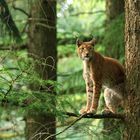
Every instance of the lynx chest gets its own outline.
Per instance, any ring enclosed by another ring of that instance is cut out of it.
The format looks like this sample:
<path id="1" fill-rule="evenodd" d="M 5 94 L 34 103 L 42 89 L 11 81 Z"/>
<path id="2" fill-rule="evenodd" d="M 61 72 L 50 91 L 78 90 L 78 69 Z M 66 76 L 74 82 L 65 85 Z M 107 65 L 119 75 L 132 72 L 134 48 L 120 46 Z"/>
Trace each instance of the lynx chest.
<path id="1" fill-rule="evenodd" d="M 86 81 L 87 80 L 90 78 L 90 67 L 87 61 L 85 59 L 83 62 L 83 77 Z"/>

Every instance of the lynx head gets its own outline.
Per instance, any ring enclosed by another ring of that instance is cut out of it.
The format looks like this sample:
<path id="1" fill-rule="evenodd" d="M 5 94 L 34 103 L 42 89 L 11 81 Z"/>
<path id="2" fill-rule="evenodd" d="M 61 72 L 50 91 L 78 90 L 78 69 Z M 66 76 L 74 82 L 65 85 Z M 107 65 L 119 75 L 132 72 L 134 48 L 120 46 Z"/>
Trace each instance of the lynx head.
<path id="1" fill-rule="evenodd" d="M 79 40 L 76 41 L 77 49 L 78 54 L 81 59 L 84 60 L 88 61 L 93 57 L 94 45 L 96 44 L 96 40 L 94 39 L 92 39 L 92 40 L 88 42 L 84 42 Z"/>

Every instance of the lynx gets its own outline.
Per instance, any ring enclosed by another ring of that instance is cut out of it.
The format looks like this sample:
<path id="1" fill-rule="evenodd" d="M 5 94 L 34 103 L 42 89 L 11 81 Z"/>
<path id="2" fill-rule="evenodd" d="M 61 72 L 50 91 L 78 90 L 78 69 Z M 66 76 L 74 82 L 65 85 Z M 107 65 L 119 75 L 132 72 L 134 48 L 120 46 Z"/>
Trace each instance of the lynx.
<path id="1" fill-rule="evenodd" d="M 94 50 L 94 47 L 96 43 L 95 39 L 90 40 L 92 41 L 86 42 L 82 42 L 84 41 L 77 40 L 76 45 L 77 43 L 77 51 L 80 58 L 82 59 L 83 63 L 83 77 L 85 81 L 86 86 L 87 100 L 86 107 L 80 110 L 80 114 L 89 113 L 96 113 L 98 105 L 101 89 L 104 88 L 104 92 L 105 106 L 104 113 L 116 113 L 119 105 L 123 106 L 124 90 L 124 81 L 125 77 L 124 68 L 118 61 L 112 58 L 106 57 L 103 56 Z"/>

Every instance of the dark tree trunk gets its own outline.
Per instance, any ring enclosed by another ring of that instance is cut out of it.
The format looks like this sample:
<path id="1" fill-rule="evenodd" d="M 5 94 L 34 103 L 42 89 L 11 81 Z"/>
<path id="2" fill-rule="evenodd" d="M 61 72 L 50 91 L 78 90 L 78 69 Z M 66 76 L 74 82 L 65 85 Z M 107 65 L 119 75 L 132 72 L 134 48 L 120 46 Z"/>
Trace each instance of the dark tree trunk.
<path id="1" fill-rule="evenodd" d="M 140 138 L 140 1 L 138 0 L 126 0 L 125 3 L 125 21 L 126 19 L 125 26 L 125 35 L 126 61 L 126 94 L 127 94 L 125 111 L 126 115 L 126 128 L 124 134 L 124 140 L 139 140 Z"/>
<path id="2" fill-rule="evenodd" d="M 11 36 L 12 35 L 14 37 L 17 42 L 21 42 L 22 41 L 19 30 L 18 29 L 14 21 L 10 12 L 7 4 L 5 0 L 0 0 L 0 18 L 1 20 L 5 25 L 7 29 Z"/>
<path id="3" fill-rule="evenodd" d="M 105 40 L 103 40 L 103 44 L 104 44 L 106 48 L 105 53 L 105 55 L 118 59 L 120 59 L 121 56 L 120 55 L 123 51 L 124 53 L 124 49 L 122 48 L 124 44 L 123 40 L 123 36 L 120 35 L 123 34 L 124 30 L 124 25 L 123 27 L 119 27 L 120 32 L 118 37 L 118 31 L 116 29 L 117 33 L 117 34 L 113 34 L 112 30 L 115 30 L 112 28 L 112 24 L 123 12 L 124 14 L 124 0 L 106 0 L 106 17 L 107 15 L 106 22 L 106 29 Z M 104 122 L 104 129 L 105 134 L 109 134 L 108 137 L 111 134 L 118 132 L 118 128 L 121 127 L 121 123 L 117 120 L 111 119 L 105 119 Z M 121 45 L 119 44 L 118 46 L 118 42 L 120 42 L 120 36 L 122 37 L 121 41 L 122 39 Z M 121 135 L 118 135 L 118 139 L 120 139 Z M 118 22 L 124 22 L 122 21 L 124 20 L 120 21 Z M 107 33 L 107 38 L 106 36 Z M 117 26 L 116 28 L 118 28 Z M 115 35 L 115 39 L 114 37 Z"/>
<path id="4" fill-rule="evenodd" d="M 56 63 L 57 59 L 56 42 L 56 0 L 36 0 L 33 4 L 31 10 L 31 17 L 32 19 L 29 24 L 29 44 L 28 42 L 29 50 L 29 56 L 33 58 L 35 60 L 43 60 L 43 64 L 40 61 L 40 64 L 35 64 L 35 71 L 39 74 L 41 79 L 46 80 L 52 80 L 56 81 Z M 28 140 L 34 138 L 33 140 L 37 140 L 38 139 L 43 140 L 52 134 L 55 134 L 56 130 L 56 122 L 55 117 L 52 113 L 48 112 L 40 112 L 42 111 L 37 112 L 37 111 L 33 109 L 28 112 L 27 117 L 27 128 L 26 126 L 27 138 Z M 32 84 L 31 88 L 34 89 L 40 89 L 40 95 L 42 91 L 46 90 L 46 94 L 54 94 L 54 89 L 52 85 L 46 85 L 44 89 L 44 87 L 40 87 L 34 86 Z M 55 106 L 55 102 L 54 100 L 50 98 L 50 102 L 48 102 L 54 105 L 52 106 Z M 54 136 L 51 140 L 55 140 Z M 44 65 L 45 62 L 46 65 Z"/>

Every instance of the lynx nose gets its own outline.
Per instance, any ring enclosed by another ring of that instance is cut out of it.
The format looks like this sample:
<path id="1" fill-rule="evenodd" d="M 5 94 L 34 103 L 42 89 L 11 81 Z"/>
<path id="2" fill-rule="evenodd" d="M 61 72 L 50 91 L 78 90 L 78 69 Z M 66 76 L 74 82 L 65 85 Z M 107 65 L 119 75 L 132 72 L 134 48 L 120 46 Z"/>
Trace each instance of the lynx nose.
<path id="1" fill-rule="evenodd" d="M 85 56 L 88 57 L 89 55 L 89 53 L 86 53 Z"/>

